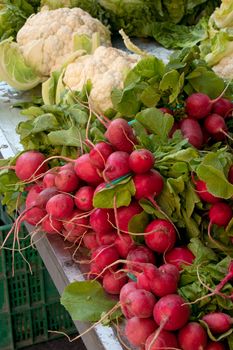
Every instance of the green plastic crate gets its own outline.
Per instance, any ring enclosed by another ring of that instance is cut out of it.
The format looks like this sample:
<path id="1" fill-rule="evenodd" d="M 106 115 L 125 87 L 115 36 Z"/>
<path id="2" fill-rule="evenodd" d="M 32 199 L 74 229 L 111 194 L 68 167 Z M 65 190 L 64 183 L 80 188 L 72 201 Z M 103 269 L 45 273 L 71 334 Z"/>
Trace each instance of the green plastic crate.
<path id="1" fill-rule="evenodd" d="M 47 332 L 50 330 L 56 330 L 63 331 L 69 334 L 76 333 L 76 329 L 69 315 L 59 301 L 60 297 L 41 259 L 36 250 L 30 247 L 24 253 L 25 257 L 30 263 L 33 274 L 30 273 L 28 266 L 19 253 L 15 252 L 14 271 L 14 277 L 12 277 L 12 251 L 3 249 L 0 253 L 0 350 L 11 350 L 23 348 L 38 343 L 54 339 L 59 337 L 59 335 Z M 1 245 L 5 237 L 11 226 L 11 221 L 0 205 L 0 225 L 0 243 Z M 20 231 L 20 238 L 26 237 L 28 234 L 24 226 Z M 22 243 L 22 247 L 30 245 L 30 237 L 27 237 Z M 9 248 L 12 243 L 10 239 L 6 244 Z"/>

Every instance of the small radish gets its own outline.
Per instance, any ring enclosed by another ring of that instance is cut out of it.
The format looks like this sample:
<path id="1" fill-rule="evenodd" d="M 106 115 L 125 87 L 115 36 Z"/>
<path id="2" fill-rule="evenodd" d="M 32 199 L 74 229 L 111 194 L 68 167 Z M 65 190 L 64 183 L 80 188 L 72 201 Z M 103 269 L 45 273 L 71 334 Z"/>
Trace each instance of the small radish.
<path id="1" fill-rule="evenodd" d="M 94 250 L 98 248 L 99 246 L 99 245 L 96 238 L 96 233 L 94 231 L 90 231 L 86 233 L 83 237 L 83 242 L 85 247 L 90 250 Z"/>
<path id="2" fill-rule="evenodd" d="M 182 270 L 182 266 L 185 265 L 191 265 L 193 262 L 195 258 L 195 257 L 193 254 L 187 247 L 183 246 L 184 247 L 175 247 L 166 253 L 165 257 L 165 261 L 170 264 L 172 264 L 178 268 L 180 270 Z"/>
<path id="3" fill-rule="evenodd" d="M 198 323 L 196 322 L 188 322 L 183 328 L 179 330 L 178 336 L 179 346 L 180 344 L 182 350 L 206 350 L 207 340 L 208 339 L 206 330 Z"/>
<path id="4" fill-rule="evenodd" d="M 217 136 L 217 137 L 222 134 L 222 138 L 224 139 L 224 136 L 227 136 L 227 127 L 225 121 L 223 117 L 217 114 L 212 114 L 205 118 L 204 123 L 204 127 L 210 135 Z"/>
<path id="5" fill-rule="evenodd" d="M 83 186 L 78 189 L 74 196 L 74 201 L 77 208 L 84 211 L 89 211 L 93 209 L 93 204 L 94 188 L 90 186 Z"/>
<path id="6" fill-rule="evenodd" d="M 137 174 L 133 176 L 133 180 L 136 190 L 135 198 L 138 200 L 145 198 L 156 196 L 158 196 L 162 191 L 164 185 L 164 181 L 163 178 L 158 171 L 154 170 L 151 170 L 146 173 L 142 174 Z"/>
<path id="7" fill-rule="evenodd" d="M 55 186 L 55 182 L 56 174 L 54 173 L 48 173 L 46 174 L 45 174 L 42 181 L 45 188 L 53 187 Z"/>
<path id="8" fill-rule="evenodd" d="M 163 219 L 155 219 L 148 224 L 145 230 L 145 236 L 144 234 L 145 241 L 147 246 L 158 253 L 164 253 L 169 250 L 172 249 L 176 241 L 176 232 L 173 225 L 168 221 Z"/>
<path id="9" fill-rule="evenodd" d="M 106 182 L 111 181 L 118 178 L 126 175 L 130 173 L 132 171 L 131 170 L 129 166 L 129 154 L 126 152 L 120 151 L 116 151 L 111 154 L 108 158 L 106 162 L 105 168 L 103 172 L 103 176 Z"/>
<path id="10" fill-rule="evenodd" d="M 226 227 L 232 218 L 232 208 L 227 203 L 223 202 L 219 202 L 217 203 L 212 205 L 212 206 L 209 211 L 209 217 L 211 224 L 215 224 L 221 227 Z"/>
<path id="11" fill-rule="evenodd" d="M 101 273 L 106 267 L 110 265 L 114 262 L 118 260 L 119 256 L 118 252 L 117 252 L 116 248 L 109 246 L 101 246 L 96 249 L 97 250 L 92 251 L 91 260 L 95 266 L 96 270 L 99 273 Z"/>
<path id="12" fill-rule="evenodd" d="M 219 342 L 210 341 L 210 343 L 209 341 L 206 347 L 205 350 L 227 350 L 223 343 Z"/>
<path id="13" fill-rule="evenodd" d="M 212 111 L 215 114 L 217 114 L 225 118 L 229 115 L 232 110 L 232 105 L 231 101 L 228 100 L 224 98 L 220 98 L 213 104 Z"/>
<path id="14" fill-rule="evenodd" d="M 146 149 L 139 149 L 134 151 L 130 154 L 129 161 L 129 165 L 132 171 L 135 173 L 139 174 L 144 173 L 148 171 L 152 168 L 153 168 L 154 162 L 155 161 L 154 158 L 153 153 Z"/>
<path id="15" fill-rule="evenodd" d="M 48 166 L 45 162 L 43 165 L 43 163 L 46 159 L 46 157 L 41 153 L 37 151 L 28 151 L 23 153 L 17 158 L 15 166 L 15 171 L 16 175 L 19 179 L 23 181 L 28 180 L 33 180 L 35 177 L 44 173 L 48 170 Z"/>
<path id="16" fill-rule="evenodd" d="M 186 100 L 186 111 L 189 116 L 194 118 L 197 119 L 201 119 L 205 117 L 210 113 L 212 106 L 212 102 L 210 98 L 206 94 L 202 93 L 193 93 L 193 94 L 189 96 Z"/>
<path id="17" fill-rule="evenodd" d="M 99 208 L 94 211 L 93 211 L 90 216 L 90 224 L 92 228 L 95 232 L 107 233 L 112 231 L 114 229 L 113 225 L 115 225 L 115 220 L 114 211 L 111 209 L 103 209 Z"/>
<path id="18" fill-rule="evenodd" d="M 125 273 L 120 272 L 116 272 L 108 271 L 104 274 L 103 281 L 103 287 L 107 293 L 114 295 L 116 295 L 120 294 L 121 288 L 127 283 L 128 279 Z"/>
<path id="19" fill-rule="evenodd" d="M 204 142 L 203 133 L 201 128 L 197 120 L 189 118 L 185 118 L 187 119 L 183 119 L 180 123 L 180 129 L 182 134 L 184 138 L 187 138 L 189 143 L 198 149 L 200 149 L 202 146 Z"/>
<path id="20" fill-rule="evenodd" d="M 65 230 L 63 230 L 62 233 L 64 237 L 64 240 L 69 242 L 76 243 L 79 241 L 80 237 L 77 237 L 77 235 L 72 235 L 72 232 L 69 232 Z"/>
<path id="21" fill-rule="evenodd" d="M 202 319 L 209 327 L 210 331 L 214 333 L 215 334 L 221 334 L 226 332 L 231 328 L 233 323 L 232 319 L 228 314 L 221 312 L 211 312 L 213 313 L 206 314 L 206 315 L 202 317 Z"/>
<path id="22" fill-rule="evenodd" d="M 127 256 L 128 266 L 133 268 L 138 266 L 140 267 L 141 265 L 136 263 L 148 263 L 155 264 L 155 256 L 153 252 L 147 247 L 143 245 L 139 245 L 141 246 L 136 246 L 135 248 L 131 249 Z"/>
<path id="23" fill-rule="evenodd" d="M 205 182 L 201 180 L 197 180 L 196 182 L 195 180 L 195 185 L 198 196 L 205 202 L 213 204 L 219 202 L 221 199 L 213 195 L 209 192 L 208 193 L 207 187 Z"/>
<path id="24" fill-rule="evenodd" d="M 63 169 L 58 172 L 55 177 L 55 185 L 59 191 L 66 192 L 72 192 L 76 190 L 77 190 L 79 183 L 79 179 L 74 170 L 67 169 Z"/>
<path id="25" fill-rule="evenodd" d="M 136 282 L 128 282 L 121 288 L 120 293 L 119 300 L 120 298 L 121 308 L 124 315 L 127 319 L 131 318 L 134 316 L 127 306 L 126 301 L 129 294 L 133 291 L 137 289 L 137 285 Z"/>
<path id="26" fill-rule="evenodd" d="M 36 201 L 39 195 L 39 193 L 43 191 L 44 189 L 43 185 L 41 184 L 35 184 L 31 186 L 30 187 L 28 190 L 27 196 L 26 198 L 25 205 L 27 209 L 33 207 L 31 206 L 35 205 L 35 201 Z"/>
<path id="27" fill-rule="evenodd" d="M 145 345 L 146 339 L 154 332 L 157 327 L 157 326 L 152 318 L 144 318 L 132 317 L 132 318 L 126 321 L 125 330 L 125 334 L 128 340 L 132 345 L 137 346 L 141 346 Z"/>
<path id="28" fill-rule="evenodd" d="M 97 185 L 102 182 L 102 178 L 101 177 L 94 166 L 91 164 L 89 154 L 85 154 L 76 159 L 74 167 L 74 169 L 76 173 L 79 178 L 85 181 L 89 184 L 93 185 Z"/>
<path id="29" fill-rule="evenodd" d="M 129 228 L 128 226 L 130 221 L 135 215 L 140 214 L 143 210 L 141 206 L 139 205 L 137 201 L 132 201 L 128 207 L 124 206 L 117 209 L 117 218 L 119 223 L 118 226 L 119 230 L 120 230 L 125 233 L 127 233 L 129 232 Z"/>
<path id="30" fill-rule="evenodd" d="M 144 272 L 137 274 L 137 285 L 138 289 L 143 289 L 147 291 L 152 291 L 151 286 L 150 279 L 146 276 Z"/>
<path id="31" fill-rule="evenodd" d="M 163 330 L 158 333 L 156 331 L 149 336 L 146 341 L 145 346 L 145 350 L 165 350 L 176 349 L 178 350 L 178 343 L 175 334 L 164 330 Z"/>
<path id="32" fill-rule="evenodd" d="M 180 296 L 176 294 L 169 294 L 159 299 L 155 305 L 153 314 L 155 322 L 165 330 L 173 331 L 177 330 L 181 328 L 188 322 L 190 314 L 190 310 L 189 305 L 185 304 L 185 300 Z"/>
<path id="33" fill-rule="evenodd" d="M 31 207 L 33 208 L 28 209 L 24 215 L 23 214 L 22 220 L 24 220 L 31 225 L 35 226 L 41 222 L 45 217 L 47 213 L 46 212 L 44 209 L 36 207 Z"/>
<path id="34" fill-rule="evenodd" d="M 49 199 L 46 205 L 46 210 L 48 214 L 57 219 L 64 219 L 71 215 L 73 211 L 74 206 L 74 202 L 71 196 L 67 194 L 58 194 L 53 196 L 53 197 Z"/>
<path id="35" fill-rule="evenodd" d="M 42 230 L 49 234 L 58 234 L 62 232 L 62 230 L 63 226 L 62 221 L 60 221 L 51 217 L 46 217 L 42 222 Z"/>
<path id="36" fill-rule="evenodd" d="M 131 314 L 140 318 L 147 318 L 152 316 L 153 315 L 153 311 L 156 300 L 154 296 L 151 292 L 146 291 L 142 289 L 135 289 L 137 290 L 133 291 L 127 295 L 125 302 L 125 304 L 130 311 Z"/>
<path id="37" fill-rule="evenodd" d="M 106 233 L 105 233 L 101 231 L 97 232 L 96 233 L 96 239 L 98 244 L 101 245 L 109 245 L 113 244 L 118 236 L 116 232 L 117 231 L 113 231 Z"/>
<path id="38" fill-rule="evenodd" d="M 117 150 L 129 153 L 133 152 L 134 146 L 137 142 L 132 128 L 127 122 L 127 121 L 121 118 L 118 118 L 112 121 L 111 121 L 109 125 L 105 134 L 105 136 L 107 139 Z"/>
<path id="39" fill-rule="evenodd" d="M 118 235 L 114 243 L 115 246 L 121 258 L 126 258 L 129 253 L 130 250 L 136 247 L 136 246 L 131 236 L 127 234 L 122 234 Z"/>
<path id="40" fill-rule="evenodd" d="M 162 273 L 166 273 L 171 274 L 175 277 L 178 282 L 180 278 L 180 273 L 178 268 L 174 265 L 168 263 L 164 263 L 166 264 L 160 265 L 159 269 Z"/>
<path id="41" fill-rule="evenodd" d="M 79 210 L 74 210 L 70 216 L 66 217 L 66 219 L 63 223 L 63 225 L 66 231 L 70 233 L 73 236 L 80 236 L 85 232 L 88 230 L 88 226 L 89 220 L 84 214 L 85 213 Z"/>
<path id="42" fill-rule="evenodd" d="M 178 270 L 174 273 L 170 273 L 163 267 L 167 265 L 163 265 L 159 267 L 159 268 L 154 270 L 154 275 L 152 279 L 150 279 L 150 283 L 151 291 L 156 295 L 154 296 L 162 297 L 166 295 L 176 293 L 177 291 L 179 278 L 179 274 Z"/>
<path id="43" fill-rule="evenodd" d="M 103 170 L 105 167 L 106 161 L 110 154 L 114 151 L 112 146 L 108 143 L 104 142 L 98 142 L 91 150 L 89 154 L 90 161 L 93 166 L 101 170 Z"/>

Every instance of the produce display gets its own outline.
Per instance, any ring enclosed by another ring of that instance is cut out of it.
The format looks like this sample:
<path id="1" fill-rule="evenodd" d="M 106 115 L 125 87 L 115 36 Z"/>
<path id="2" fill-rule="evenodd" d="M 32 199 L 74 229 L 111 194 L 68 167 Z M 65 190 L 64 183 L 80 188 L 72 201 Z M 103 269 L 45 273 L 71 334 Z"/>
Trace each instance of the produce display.
<path id="1" fill-rule="evenodd" d="M 232 121 L 233 101 L 233 85 L 227 74 L 220 74 L 216 65 L 212 70 L 206 57 L 215 56 L 206 36 L 199 46 L 194 42 L 181 50 L 172 53 L 167 64 L 135 46 L 125 33 L 141 35 L 136 29 L 149 29 L 138 24 L 139 17 L 145 10 L 145 18 L 156 13 L 156 23 L 148 18 L 148 28 L 152 21 L 154 30 L 165 14 L 172 26 L 195 24 L 202 14 L 214 12 L 209 19 L 216 38 L 220 38 L 225 27 L 231 27 L 231 19 L 223 8 L 232 4 L 223 1 L 220 8 L 215 10 L 217 2 L 201 1 L 179 1 L 179 12 L 172 1 L 121 1 L 65 1 L 41 1 L 47 7 L 29 18 L 17 33 L 16 42 L 9 38 L 0 42 L 0 77 L 17 89 L 28 90 L 42 82 L 41 93 L 34 101 L 17 103 L 26 119 L 18 124 L 17 131 L 24 150 L 14 157 L 0 161 L 0 187 L 1 201 L 11 215 L 17 214 L 13 225 L 2 244 L 3 250 L 8 239 L 13 237 L 12 263 L 17 250 L 25 260 L 25 248 L 21 247 L 20 225 L 25 222 L 31 225 L 32 240 L 45 235 L 59 235 L 72 250 L 72 259 L 83 269 L 85 280 L 73 282 L 66 287 L 61 297 L 61 302 L 69 312 L 73 320 L 113 326 L 123 347 L 144 350 L 174 349 L 187 350 L 233 350 L 233 210 L 232 206 L 233 190 L 233 125 Z M 126 30 L 120 33 L 132 54 L 112 47 L 107 22 L 114 28 Z M 92 2 L 96 17 L 104 23 L 91 17 L 85 10 Z M 197 26 L 205 26 L 203 17 Z M 127 22 L 126 18 L 135 19 Z"/>

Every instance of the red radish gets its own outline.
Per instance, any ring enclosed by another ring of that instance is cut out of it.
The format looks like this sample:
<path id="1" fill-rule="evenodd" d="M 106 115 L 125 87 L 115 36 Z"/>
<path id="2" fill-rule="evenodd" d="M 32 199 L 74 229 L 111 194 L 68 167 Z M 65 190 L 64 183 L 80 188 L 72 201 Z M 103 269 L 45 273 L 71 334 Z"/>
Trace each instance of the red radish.
<path id="1" fill-rule="evenodd" d="M 134 268 L 138 266 L 140 267 L 142 265 L 136 263 L 148 263 L 155 264 L 155 258 L 154 254 L 150 249 L 143 245 L 139 245 L 141 246 L 136 246 L 135 248 L 131 249 L 127 256 L 128 266 L 129 268 L 132 267 Z M 141 272 L 141 267 L 140 270 Z"/>
<path id="2" fill-rule="evenodd" d="M 93 187 L 89 186 L 83 186 L 79 188 L 79 189 L 75 194 L 74 201 L 76 206 L 81 210 L 85 211 L 89 211 L 93 209 L 93 201 L 94 191 L 95 191 Z"/>
<path id="3" fill-rule="evenodd" d="M 232 110 L 232 105 L 231 101 L 228 100 L 224 98 L 220 98 L 213 104 L 212 111 L 212 112 L 221 116 L 225 118 L 227 117 Z"/>
<path id="4" fill-rule="evenodd" d="M 79 183 L 79 179 L 74 171 L 74 170 L 67 169 L 63 169 L 56 174 L 55 181 L 55 185 L 58 189 L 59 191 L 66 192 L 72 192 L 76 190 L 77 190 Z"/>
<path id="5" fill-rule="evenodd" d="M 204 329 L 199 323 L 195 322 L 188 322 L 183 328 L 179 330 L 178 337 L 179 345 L 181 346 L 182 350 L 204 350 L 206 349 L 207 341 L 207 333 Z"/>
<path id="6" fill-rule="evenodd" d="M 136 201 L 132 201 L 128 207 L 124 206 L 117 209 L 117 218 L 119 223 L 118 228 L 123 232 L 127 233 L 129 232 L 129 228 L 128 226 L 130 221 L 135 215 L 140 214 L 143 210 L 141 206 Z"/>
<path id="7" fill-rule="evenodd" d="M 144 272 L 137 274 L 137 285 L 138 289 L 145 289 L 143 290 L 150 291 L 151 293 L 152 289 L 151 291 L 151 286 L 149 278 L 146 276 Z"/>
<path id="8" fill-rule="evenodd" d="M 177 280 L 178 282 L 180 278 L 180 273 L 178 268 L 174 265 L 172 264 L 166 263 L 162 265 L 160 265 L 159 270 L 163 273 L 172 274 Z"/>
<path id="9" fill-rule="evenodd" d="M 85 247 L 90 250 L 94 250 L 98 248 L 99 246 L 98 242 L 97 244 L 96 233 L 93 231 L 89 231 L 91 232 L 87 232 L 83 237 L 83 242 Z"/>
<path id="10" fill-rule="evenodd" d="M 45 174 L 42 181 L 45 188 L 53 187 L 55 186 L 55 182 L 56 174 L 54 173 L 48 173 L 46 174 Z"/>
<path id="11" fill-rule="evenodd" d="M 221 227 L 223 226 L 223 227 L 227 226 L 230 221 L 232 218 L 232 209 L 227 203 L 223 202 L 219 202 L 217 203 L 212 205 L 212 206 L 209 211 L 209 216 L 211 224 L 215 224 Z"/>
<path id="12" fill-rule="evenodd" d="M 91 213 L 90 218 L 90 224 L 92 228 L 95 232 L 107 233 L 112 231 L 113 229 L 113 225 L 115 225 L 115 220 L 114 211 L 111 209 L 103 209 L 99 208 L 97 209 Z"/>
<path id="13" fill-rule="evenodd" d="M 136 290 L 129 293 L 126 298 L 125 304 L 132 314 L 140 318 L 147 318 L 152 316 L 153 315 L 153 311 L 156 300 L 154 296 L 151 292 L 143 290 L 144 289 L 136 289 Z"/>
<path id="14" fill-rule="evenodd" d="M 121 258 L 126 258 L 130 250 L 134 248 L 135 246 L 135 244 L 131 236 L 127 234 L 122 234 L 118 235 L 115 241 L 115 246 Z"/>
<path id="15" fill-rule="evenodd" d="M 231 328 L 233 323 L 232 318 L 228 314 L 221 312 L 211 312 L 213 313 L 206 314 L 206 315 L 202 317 L 202 319 L 209 327 L 210 331 L 214 333 L 215 334 L 221 334 L 226 332 Z"/>
<path id="16" fill-rule="evenodd" d="M 210 113 L 212 106 L 212 102 L 210 98 L 206 94 L 202 93 L 193 93 L 193 94 L 189 96 L 186 100 L 186 111 L 189 116 L 194 118 L 197 119 L 201 119 L 205 117 Z"/>
<path id="17" fill-rule="evenodd" d="M 46 205 L 46 209 L 48 214 L 57 219 L 64 219 L 71 215 L 74 206 L 74 202 L 71 196 L 67 194 L 58 194 L 53 196 L 53 197 L 49 199 Z"/>
<path id="18" fill-rule="evenodd" d="M 198 149 L 200 149 L 202 146 L 204 141 L 203 134 L 202 130 L 197 120 L 189 118 L 185 118 L 187 119 L 183 119 L 180 123 L 180 129 L 182 134 L 184 138 L 187 138 L 189 143 Z"/>
<path id="19" fill-rule="evenodd" d="M 206 350 L 226 350 L 226 348 L 223 343 L 219 342 L 210 341 L 207 345 L 205 349 Z"/>
<path id="20" fill-rule="evenodd" d="M 33 207 L 29 209 L 28 209 L 22 219 L 26 221 L 28 223 L 34 226 L 35 226 L 41 222 L 45 218 L 46 214 L 47 214 L 45 210 L 37 207 Z"/>
<path id="21" fill-rule="evenodd" d="M 28 191 L 25 203 L 25 205 L 27 209 L 32 207 L 37 199 L 40 192 L 42 192 L 44 188 L 43 187 L 41 184 L 36 184 L 32 186 L 31 185 Z"/>
<path id="22" fill-rule="evenodd" d="M 126 175 L 130 173 L 131 170 L 129 166 L 129 154 L 126 152 L 120 151 L 116 151 L 111 154 L 108 158 L 106 162 L 106 165 L 103 174 L 105 181 L 111 181 L 118 178 Z"/>
<path id="23" fill-rule="evenodd" d="M 168 136 L 170 137 L 168 138 L 172 138 L 174 133 L 176 132 L 174 131 L 181 129 L 179 127 L 179 123 L 175 121 L 173 124 L 173 125 L 170 131 L 169 132 Z"/>
<path id="24" fill-rule="evenodd" d="M 88 230 L 89 219 L 85 216 L 85 213 L 79 210 L 74 210 L 70 216 L 66 217 L 66 219 L 63 223 L 63 225 L 66 231 L 70 233 L 73 236 L 79 236 L 81 235 Z"/>
<path id="25" fill-rule="evenodd" d="M 158 334 L 155 332 L 150 335 L 147 339 L 145 345 L 145 350 L 158 350 L 165 349 L 163 350 L 170 349 L 168 350 L 176 349 L 178 350 L 178 345 L 176 337 L 176 334 L 163 330 L 158 333 Z"/>
<path id="26" fill-rule="evenodd" d="M 190 314 L 190 310 L 189 305 L 185 304 L 185 300 L 180 296 L 176 294 L 169 294 L 159 299 L 155 305 L 153 314 L 155 322 L 165 330 L 173 331 L 177 330 L 181 328 L 188 322 Z"/>
<path id="27" fill-rule="evenodd" d="M 162 108 L 158 108 L 165 114 L 166 113 L 172 115 L 173 115 L 173 111 L 170 109 L 166 107 L 160 107 Z"/>
<path id="28" fill-rule="evenodd" d="M 233 183 L 233 165 L 231 165 L 231 166 L 228 173 L 228 180 L 232 185 Z"/>
<path id="29" fill-rule="evenodd" d="M 174 274 L 167 272 L 163 265 L 156 269 L 155 268 L 154 274 L 154 278 L 150 279 L 150 284 L 151 290 L 156 296 L 161 297 L 166 296 L 164 295 L 172 294 L 177 292 L 179 277 L 179 272 L 173 273 Z"/>
<path id="30" fill-rule="evenodd" d="M 102 272 L 102 270 L 114 262 L 118 260 L 119 256 L 118 252 L 117 252 L 116 248 L 109 246 L 101 246 L 92 252 L 92 254 L 91 259 L 95 265 L 96 270 L 100 273 Z"/>
<path id="31" fill-rule="evenodd" d="M 134 146 L 136 143 L 136 139 L 132 128 L 127 122 L 127 121 L 121 118 L 119 118 L 110 122 L 110 123 L 105 134 L 105 136 L 108 140 L 117 150 L 126 152 L 131 153 L 133 150 Z"/>
<path id="32" fill-rule="evenodd" d="M 129 165 L 132 171 L 135 173 L 139 174 L 144 173 L 148 171 L 153 167 L 155 159 L 154 158 L 153 153 L 146 149 L 139 149 L 134 151 L 130 154 L 129 161 Z"/>
<path id="33" fill-rule="evenodd" d="M 98 142 L 91 150 L 89 154 L 90 161 L 93 166 L 99 168 L 97 169 L 103 170 L 105 167 L 106 161 L 111 153 L 113 153 L 113 147 L 109 144 L 105 142 Z"/>
<path id="34" fill-rule="evenodd" d="M 111 294 L 116 295 L 120 294 L 121 288 L 127 283 L 128 279 L 125 273 L 120 272 L 116 272 L 108 271 L 104 274 L 103 281 L 103 287 L 107 293 Z"/>
<path id="35" fill-rule="evenodd" d="M 195 183 L 196 190 L 199 197 L 205 202 L 213 204 L 219 202 L 221 199 L 213 195 L 209 192 L 208 193 L 207 187 L 205 182 L 201 180 L 197 180 Z"/>
<path id="36" fill-rule="evenodd" d="M 48 170 L 48 166 L 47 163 L 42 164 L 46 159 L 46 157 L 41 153 L 37 151 L 28 151 L 23 153 L 17 158 L 15 168 L 15 172 L 18 178 L 23 181 L 28 180 L 32 180 L 37 176 L 44 173 Z"/>
<path id="37" fill-rule="evenodd" d="M 223 117 L 217 114 L 212 114 L 205 118 L 204 123 L 204 127 L 207 131 L 209 134 L 214 136 L 216 135 L 223 134 L 223 139 L 227 131 L 227 127 L 225 121 Z"/>
<path id="38" fill-rule="evenodd" d="M 119 299 L 120 299 L 121 307 L 122 311 L 124 315 L 127 319 L 131 318 L 134 316 L 130 310 L 127 306 L 126 301 L 129 294 L 133 291 L 137 289 L 137 285 L 136 282 L 127 282 L 121 289 Z"/>
<path id="39" fill-rule="evenodd" d="M 102 178 L 101 177 L 94 166 L 91 164 L 89 154 L 85 154 L 81 156 L 75 161 L 74 169 L 79 178 L 85 181 L 89 184 L 93 185 L 97 185 L 102 182 Z"/>
<path id="40" fill-rule="evenodd" d="M 107 233 L 103 233 L 101 230 L 100 232 L 96 232 L 96 239 L 98 244 L 101 245 L 109 245 L 113 244 L 118 236 L 117 235 L 116 231 L 112 231 Z"/>
<path id="41" fill-rule="evenodd" d="M 73 161 L 71 162 L 69 162 L 65 164 L 60 167 L 60 170 L 66 170 L 64 169 L 74 170 L 74 165 Z"/>
<path id="42" fill-rule="evenodd" d="M 153 319 L 151 318 L 142 318 L 134 317 L 128 320 L 127 320 L 125 328 L 125 334 L 130 343 L 135 346 L 141 346 L 145 345 L 146 339 L 154 332 L 157 327 Z"/>
<path id="43" fill-rule="evenodd" d="M 63 225 L 61 221 L 58 220 L 51 217 L 46 217 L 42 222 L 42 230 L 49 234 L 58 234 L 62 232 Z"/>
<path id="44" fill-rule="evenodd" d="M 56 187 L 49 187 L 51 188 L 46 188 L 39 192 L 33 201 L 31 197 L 31 207 L 36 206 L 36 207 L 45 208 L 46 205 L 49 199 L 53 197 L 54 195 L 58 194 L 58 191 Z"/>
<path id="45" fill-rule="evenodd" d="M 150 170 L 149 172 L 142 174 L 136 174 L 133 178 L 134 183 L 136 190 L 135 199 L 139 200 L 143 198 L 147 198 L 151 196 L 158 196 L 161 192 L 163 188 L 164 184 L 164 182 L 163 178 L 158 171 L 154 170 Z"/>
<path id="46" fill-rule="evenodd" d="M 175 247 L 166 253 L 165 258 L 166 262 L 175 266 L 180 270 L 182 270 L 182 266 L 185 265 L 191 265 L 193 262 L 195 258 L 195 257 L 193 254 L 187 247 L 183 246 L 184 247 Z"/>
<path id="47" fill-rule="evenodd" d="M 80 237 L 77 237 L 77 235 L 72 235 L 72 232 L 69 232 L 65 230 L 63 230 L 62 233 L 64 237 L 64 240 L 70 242 L 75 243 L 79 241 Z"/>
<path id="48" fill-rule="evenodd" d="M 174 245 L 176 240 L 176 232 L 173 225 L 168 221 L 163 219 L 156 219 L 150 222 L 145 230 L 145 241 L 147 246 L 153 250 L 159 253 L 163 253 L 173 248 Z"/>

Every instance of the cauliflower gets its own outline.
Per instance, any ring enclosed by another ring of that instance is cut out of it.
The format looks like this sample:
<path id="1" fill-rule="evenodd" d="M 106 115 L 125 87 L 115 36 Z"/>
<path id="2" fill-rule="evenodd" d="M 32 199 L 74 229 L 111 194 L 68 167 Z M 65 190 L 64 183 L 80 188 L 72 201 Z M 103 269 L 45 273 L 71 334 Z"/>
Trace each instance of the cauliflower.
<path id="1" fill-rule="evenodd" d="M 219 63 L 218 61 L 218 64 L 212 67 L 215 73 L 224 79 L 230 80 L 233 79 L 233 51 L 232 53 L 221 59 Z"/>
<path id="2" fill-rule="evenodd" d="M 116 48 L 100 46 L 95 51 L 93 55 L 84 55 L 68 65 L 64 73 L 63 82 L 70 90 L 76 91 L 81 91 L 87 80 L 91 80 L 92 88 L 89 96 L 91 105 L 96 112 L 101 113 L 112 107 L 111 94 L 113 88 L 123 88 L 123 84 L 125 76 L 137 63 L 140 58 L 141 57 L 133 54 L 128 54 L 125 52 Z"/>

